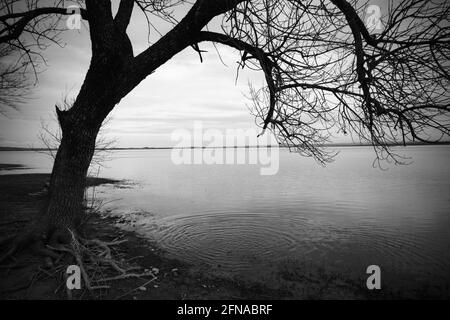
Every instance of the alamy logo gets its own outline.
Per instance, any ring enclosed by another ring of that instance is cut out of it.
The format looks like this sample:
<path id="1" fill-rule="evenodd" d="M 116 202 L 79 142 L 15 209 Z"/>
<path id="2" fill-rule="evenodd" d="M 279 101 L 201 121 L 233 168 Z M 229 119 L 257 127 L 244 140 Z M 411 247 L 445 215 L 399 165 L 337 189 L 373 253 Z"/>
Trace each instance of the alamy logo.
<path id="1" fill-rule="evenodd" d="M 69 290 L 77 289 L 81 289 L 81 274 L 80 267 L 76 265 L 69 265 L 66 271 L 67 276 L 66 285 Z"/>
<path id="2" fill-rule="evenodd" d="M 381 289 L 381 271 L 379 266 L 375 265 L 371 265 L 367 267 L 366 273 L 371 275 L 367 278 L 366 285 L 369 290 L 371 290 L 377 289 L 377 290 Z"/>
<path id="3" fill-rule="evenodd" d="M 79 7 L 75 5 L 72 5 L 67 8 L 66 12 L 70 15 L 67 19 L 66 24 L 67 28 L 71 30 L 77 30 L 81 29 L 81 16 L 80 11 L 81 13 L 80 7 Z"/>
<path id="4" fill-rule="evenodd" d="M 179 165 L 183 164 L 188 165 L 205 164 L 210 165 L 215 164 L 238 165 L 248 164 L 251 165 L 260 165 L 260 175 L 273 175 L 277 173 L 279 168 L 279 148 L 276 137 L 268 132 L 258 137 L 258 131 L 251 129 L 227 129 L 223 132 L 217 129 L 203 129 L 201 121 L 195 121 L 192 131 L 184 129 L 178 129 L 173 132 L 170 139 L 178 143 L 173 148 L 171 154 L 171 159 L 174 164 Z M 243 149 L 237 149 L 237 146 L 246 148 Z"/>
<path id="5" fill-rule="evenodd" d="M 371 32 L 380 31 L 383 29 L 383 25 L 381 19 L 381 10 L 379 6 L 375 5 L 369 5 L 366 10 L 366 14 L 368 14 L 367 18 L 366 19 L 366 28 Z"/>

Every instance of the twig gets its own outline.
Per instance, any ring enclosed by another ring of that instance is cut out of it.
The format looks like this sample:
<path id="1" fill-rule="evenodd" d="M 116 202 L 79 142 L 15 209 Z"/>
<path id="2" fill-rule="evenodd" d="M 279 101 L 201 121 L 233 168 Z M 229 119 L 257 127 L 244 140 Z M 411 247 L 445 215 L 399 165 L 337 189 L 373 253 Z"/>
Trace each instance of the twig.
<path id="1" fill-rule="evenodd" d="M 110 281 L 121 280 L 131 278 L 140 278 L 144 277 L 151 276 L 156 279 L 157 278 L 153 273 L 149 272 L 140 274 L 132 273 L 126 273 L 118 276 L 101 279 L 97 280 L 97 282 L 103 282 Z"/>
<path id="2" fill-rule="evenodd" d="M 135 288 L 118 297 L 115 298 L 115 300 L 117 300 L 137 290 L 141 287 L 145 287 L 152 282 L 158 278 L 156 277 L 155 277 L 151 279 L 142 285 Z"/>

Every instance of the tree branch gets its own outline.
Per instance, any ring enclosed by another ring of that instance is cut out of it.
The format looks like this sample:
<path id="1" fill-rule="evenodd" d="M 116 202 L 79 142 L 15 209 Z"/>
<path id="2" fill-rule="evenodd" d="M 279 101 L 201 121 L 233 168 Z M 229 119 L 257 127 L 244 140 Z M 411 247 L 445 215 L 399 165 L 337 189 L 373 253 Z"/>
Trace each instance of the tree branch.
<path id="1" fill-rule="evenodd" d="M 178 53 L 195 42 L 195 39 L 198 34 L 213 18 L 234 8 L 239 4 L 249 0 L 197 0 L 187 14 L 174 28 L 161 38 L 158 41 L 136 57 L 134 68 L 138 79 L 141 80 L 151 73 Z"/>
<path id="2" fill-rule="evenodd" d="M 7 20 L 20 18 L 19 20 L 5 28 L 0 33 L 5 33 L 3 32 L 10 31 L 7 35 L 0 37 L 0 43 L 4 43 L 19 38 L 22 33 L 29 22 L 34 19 L 42 15 L 56 14 L 61 15 L 71 15 L 72 13 L 65 8 L 49 7 L 39 8 L 32 10 L 24 12 L 18 13 L 13 13 L 0 16 L 0 21 L 6 24 Z M 88 20 L 87 10 L 83 9 L 80 9 L 80 14 L 83 19 Z"/>
<path id="3" fill-rule="evenodd" d="M 270 94 L 270 103 L 266 118 L 265 119 L 263 129 L 266 129 L 268 124 L 272 121 L 275 108 L 277 89 L 273 80 L 273 69 L 278 67 L 269 57 L 269 55 L 259 48 L 249 44 L 241 40 L 223 34 L 206 31 L 201 31 L 195 40 L 198 42 L 209 41 L 223 44 L 244 52 L 253 56 L 251 57 L 258 60 L 264 73 L 266 82 L 268 86 Z"/>
<path id="4" fill-rule="evenodd" d="M 120 30 L 125 32 L 129 24 L 131 17 L 134 5 L 134 0 L 121 0 L 118 11 L 114 19 L 114 21 L 116 25 Z"/>
<path id="5" fill-rule="evenodd" d="M 88 18 L 90 29 L 90 34 L 92 46 L 93 56 L 96 56 L 99 52 L 107 50 L 111 47 L 109 44 L 115 40 L 113 38 L 114 22 L 112 14 L 111 4 L 110 0 L 86 0 L 86 7 L 88 14 Z"/>

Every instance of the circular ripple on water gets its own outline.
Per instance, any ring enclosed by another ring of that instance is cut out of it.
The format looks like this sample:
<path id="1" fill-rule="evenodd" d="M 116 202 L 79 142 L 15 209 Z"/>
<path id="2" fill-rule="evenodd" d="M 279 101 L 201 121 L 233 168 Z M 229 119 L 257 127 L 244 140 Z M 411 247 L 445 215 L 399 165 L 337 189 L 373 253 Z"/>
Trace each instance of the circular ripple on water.
<path id="1" fill-rule="evenodd" d="M 186 261 L 194 263 L 203 263 L 222 268 L 235 270 L 246 269 L 258 262 L 274 262 L 285 257 L 299 246 L 296 237 L 296 233 L 291 230 L 289 222 L 282 219 L 277 215 L 262 213 L 225 213 L 209 212 L 187 216 L 180 216 L 168 218 L 158 222 L 160 228 L 152 231 L 159 244 L 170 253 Z"/>
<path id="2" fill-rule="evenodd" d="M 408 269 L 412 266 L 418 270 L 423 268 L 440 273 L 448 266 L 448 254 L 443 255 L 441 249 L 436 248 L 436 252 L 427 243 L 425 234 L 400 232 L 393 228 L 383 228 L 370 224 L 365 225 L 361 224 L 355 225 L 350 222 L 348 226 L 334 222 L 330 219 L 318 219 L 311 215 L 280 213 L 217 212 L 210 211 L 202 213 L 188 214 L 144 222 L 141 232 L 157 241 L 160 246 L 176 258 L 195 264 L 200 264 L 206 267 L 218 267 L 225 272 L 259 272 L 290 261 L 301 262 L 312 262 L 340 268 L 355 267 L 359 270 L 364 266 L 375 263 L 385 266 L 390 265 L 397 269 Z"/>

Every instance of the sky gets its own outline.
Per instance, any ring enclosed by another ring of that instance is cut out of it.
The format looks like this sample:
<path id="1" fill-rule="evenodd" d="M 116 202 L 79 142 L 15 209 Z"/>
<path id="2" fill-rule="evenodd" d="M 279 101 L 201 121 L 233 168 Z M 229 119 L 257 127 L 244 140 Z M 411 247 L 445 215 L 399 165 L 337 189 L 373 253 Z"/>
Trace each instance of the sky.
<path id="1" fill-rule="evenodd" d="M 177 143 L 171 140 L 172 131 L 182 128 L 192 129 L 195 121 L 201 121 L 205 129 L 211 128 L 224 131 L 228 129 L 257 129 L 254 118 L 247 109 L 251 102 L 248 98 L 250 83 L 257 88 L 265 85 L 262 73 L 254 71 L 242 71 L 236 82 L 236 71 L 239 54 L 234 50 L 224 46 L 217 46 L 222 62 L 213 45 L 203 43 L 200 48 L 207 51 L 203 56 L 204 63 L 200 63 L 199 55 L 191 48 L 184 50 L 146 79 L 116 106 L 103 133 L 105 140 L 114 139 L 116 147 L 153 147 L 172 146 Z M 65 96 L 74 98 L 78 92 L 88 68 L 91 52 L 88 34 L 87 23 L 83 22 L 81 30 L 68 30 L 61 36 L 63 47 L 53 45 L 46 49 L 44 53 L 47 63 L 39 77 L 39 81 L 33 89 L 30 98 L 16 110 L 9 110 L 6 117 L 0 115 L 0 146 L 21 147 L 43 147 L 38 137 L 43 123 L 55 129 L 56 125 L 54 116 L 55 104 L 59 104 Z M 142 12 L 135 7 L 128 31 L 136 54 L 148 47 L 147 24 Z M 169 27 L 157 23 L 163 33 L 168 31 Z M 113 12 L 117 6 L 117 1 L 113 1 Z M 345 142 L 342 137 L 335 142 Z M 184 12 L 177 12 L 181 17 Z"/>
<path id="2" fill-rule="evenodd" d="M 221 61 L 214 46 L 210 44 L 202 44 L 200 49 L 209 51 L 203 54 L 203 63 L 201 63 L 198 54 L 191 48 L 186 49 L 168 62 L 145 80 L 119 103 L 112 113 L 103 134 L 106 139 L 114 139 L 116 147 L 150 147 L 171 146 L 175 144 L 171 139 L 171 135 L 174 130 L 182 128 L 191 129 L 195 121 L 201 121 L 205 129 L 212 128 L 223 130 L 228 128 L 239 129 L 257 128 L 247 106 L 251 101 L 245 96 L 249 92 L 248 81 L 259 87 L 265 83 L 262 74 L 253 71 L 241 72 L 236 83 L 236 68 L 239 57 L 238 52 L 223 46 L 217 47 L 225 66 Z M 45 50 L 44 54 L 47 64 L 40 75 L 38 84 L 33 88 L 30 98 L 16 110 L 8 110 L 6 117 L 0 115 L 0 145 L 15 147 L 42 147 L 38 137 L 42 122 L 55 128 L 54 105 L 60 103 L 65 96 L 75 97 L 80 88 L 89 65 L 91 51 L 86 21 L 80 30 L 68 30 L 61 36 L 64 47 L 53 45 Z M 142 13 L 136 7 L 128 31 L 136 54 L 148 47 L 147 25 Z M 164 26 L 160 25 L 164 33 Z"/>

